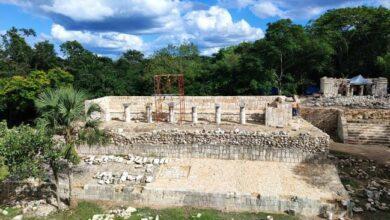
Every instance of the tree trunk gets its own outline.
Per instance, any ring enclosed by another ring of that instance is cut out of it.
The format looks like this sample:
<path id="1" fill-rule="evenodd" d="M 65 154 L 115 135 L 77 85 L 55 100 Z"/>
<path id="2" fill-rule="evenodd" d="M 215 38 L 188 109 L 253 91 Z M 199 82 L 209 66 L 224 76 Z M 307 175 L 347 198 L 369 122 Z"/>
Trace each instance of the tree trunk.
<path id="1" fill-rule="evenodd" d="M 68 198 L 69 206 L 74 207 L 78 205 L 75 205 L 75 201 L 73 200 L 72 193 L 72 185 L 73 179 L 72 166 L 73 165 L 69 164 L 68 173 L 68 187 L 69 191 Z"/>
<path id="2" fill-rule="evenodd" d="M 280 75 L 278 81 L 278 85 L 279 83 L 278 88 L 279 86 L 278 91 L 278 95 L 281 95 L 282 79 L 283 77 L 283 57 L 281 52 L 280 54 Z"/>
<path id="3" fill-rule="evenodd" d="M 60 205 L 61 203 L 60 196 L 60 192 L 59 187 L 60 189 L 59 182 L 59 178 L 57 170 L 54 168 L 52 168 L 54 179 L 55 177 L 56 193 L 57 207 L 58 211 L 61 207 Z"/>

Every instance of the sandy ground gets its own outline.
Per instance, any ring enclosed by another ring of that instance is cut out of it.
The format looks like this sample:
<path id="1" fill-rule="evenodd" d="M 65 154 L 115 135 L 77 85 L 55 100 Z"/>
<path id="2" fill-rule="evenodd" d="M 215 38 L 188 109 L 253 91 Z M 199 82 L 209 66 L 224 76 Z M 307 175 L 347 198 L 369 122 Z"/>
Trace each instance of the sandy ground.
<path id="1" fill-rule="evenodd" d="M 275 196 L 288 198 L 294 196 L 304 197 L 315 200 L 334 200 L 337 196 L 337 191 L 344 192 L 342 185 L 334 165 L 327 164 L 323 165 L 274 162 L 256 161 L 232 160 L 200 159 L 177 159 L 174 164 L 161 165 L 156 181 L 146 185 L 150 187 L 168 190 L 184 190 L 206 192 L 228 193 L 232 192 L 241 193 L 259 194 L 265 196 Z"/>
<path id="2" fill-rule="evenodd" d="M 330 145 L 330 150 L 346 153 L 353 155 L 358 156 L 377 161 L 379 163 L 386 165 L 390 165 L 390 146 L 370 145 L 345 144 L 343 143 L 331 142 Z"/>

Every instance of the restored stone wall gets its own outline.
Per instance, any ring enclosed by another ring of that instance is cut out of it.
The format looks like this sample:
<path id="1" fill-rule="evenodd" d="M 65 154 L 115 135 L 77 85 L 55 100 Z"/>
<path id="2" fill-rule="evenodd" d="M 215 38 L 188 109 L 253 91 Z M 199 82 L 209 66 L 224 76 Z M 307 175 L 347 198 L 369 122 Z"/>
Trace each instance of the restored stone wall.
<path id="1" fill-rule="evenodd" d="M 206 120 L 213 121 L 215 112 L 215 104 L 217 103 L 221 105 L 222 120 L 239 121 L 239 114 L 240 104 L 245 103 L 246 113 L 248 120 L 260 121 L 264 120 L 265 109 L 268 103 L 273 102 L 278 97 L 286 98 L 283 96 L 185 96 L 185 106 L 186 120 L 190 120 L 191 108 L 193 106 L 197 106 L 198 118 Z M 155 101 L 153 96 L 109 96 L 86 101 L 86 106 L 93 102 L 99 104 L 103 110 L 103 112 L 110 112 L 112 117 L 113 118 L 124 119 L 124 110 L 123 103 L 131 103 L 130 109 L 133 119 L 141 120 L 145 120 L 146 106 L 147 103 L 151 103 L 153 113 L 155 110 Z M 167 97 L 163 104 L 163 112 L 168 113 L 168 103 L 171 102 L 179 103 L 178 97 L 171 98 Z M 178 106 L 174 108 L 175 113 L 179 113 L 179 108 Z"/>
<path id="2" fill-rule="evenodd" d="M 152 207 L 156 206 L 161 207 L 177 207 L 188 206 L 202 208 L 212 208 L 225 211 L 231 211 L 271 212 L 282 213 L 288 210 L 293 210 L 301 215 L 312 216 L 320 214 L 323 210 L 336 208 L 332 204 L 315 200 L 313 200 L 298 196 L 295 198 L 283 198 L 267 196 L 263 196 L 259 194 L 241 193 L 211 193 L 180 190 L 175 191 L 169 190 L 164 190 L 146 187 L 142 189 L 142 193 L 132 187 L 125 187 L 121 190 L 116 190 L 113 186 L 95 185 L 86 185 L 83 190 L 78 188 L 74 189 L 78 199 L 85 200 L 121 201 L 128 202 L 136 205 Z"/>
<path id="3" fill-rule="evenodd" d="M 77 149 L 78 153 L 83 155 L 122 154 L 122 155 L 131 153 L 139 155 L 148 156 L 152 155 L 160 157 L 189 158 L 204 158 L 254 160 L 279 161 L 292 162 L 312 162 L 321 159 L 328 152 L 329 140 L 329 136 L 323 133 L 317 135 L 300 133 L 302 134 L 290 135 L 285 132 L 251 132 L 247 131 L 239 133 L 218 131 L 207 132 L 187 131 L 156 131 L 135 136 L 130 136 L 113 133 L 111 134 L 113 143 L 108 146 L 96 147 L 79 146 Z"/>
<path id="4" fill-rule="evenodd" d="M 278 103 L 276 107 L 274 107 L 270 106 L 266 107 L 265 120 L 265 125 L 269 126 L 280 127 L 284 127 L 291 121 L 292 117 L 292 107 L 290 103 Z"/>

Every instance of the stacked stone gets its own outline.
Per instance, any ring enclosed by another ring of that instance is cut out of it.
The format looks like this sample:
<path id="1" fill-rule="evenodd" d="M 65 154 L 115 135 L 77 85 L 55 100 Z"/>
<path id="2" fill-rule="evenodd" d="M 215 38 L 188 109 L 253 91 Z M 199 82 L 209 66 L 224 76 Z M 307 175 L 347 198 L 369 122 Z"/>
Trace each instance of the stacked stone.
<path id="1" fill-rule="evenodd" d="M 328 97 L 314 98 L 316 97 L 308 98 L 304 103 L 304 105 L 309 106 L 319 107 L 340 106 L 354 108 L 369 108 L 386 109 L 390 109 L 390 95 L 388 95 L 383 97 L 367 96 L 353 96 L 349 97 L 343 96 L 332 97 Z"/>
<path id="2" fill-rule="evenodd" d="M 172 130 L 163 130 L 143 133 L 136 136 L 128 137 L 124 135 L 115 133 L 110 133 L 114 144 L 121 146 L 126 145 L 149 144 L 172 145 L 199 144 L 218 145 L 253 146 L 288 149 L 298 149 L 305 152 L 324 152 L 328 150 L 329 140 L 329 136 L 325 134 L 318 136 L 314 136 L 308 133 L 301 133 L 297 135 L 290 135 L 286 131 L 264 133 L 266 132 L 252 131 L 241 131 L 237 129 L 234 131 L 225 131 L 221 129 L 207 131 L 205 130 L 184 131 Z"/>

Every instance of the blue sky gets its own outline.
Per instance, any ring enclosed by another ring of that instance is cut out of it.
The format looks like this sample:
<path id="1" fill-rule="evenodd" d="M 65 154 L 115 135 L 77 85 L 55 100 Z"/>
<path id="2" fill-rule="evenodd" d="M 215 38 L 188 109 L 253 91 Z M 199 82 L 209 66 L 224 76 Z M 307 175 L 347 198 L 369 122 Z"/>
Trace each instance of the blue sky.
<path id="1" fill-rule="evenodd" d="M 98 54 L 115 58 L 123 52 L 129 49 L 139 50 L 150 56 L 154 51 L 170 44 L 177 44 L 185 42 L 193 42 L 198 46 L 202 54 L 209 55 L 224 47 L 246 41 L 253 41 L 263 37 L 267 27 L 267 23 L 283 18 L 290 18 L 296 23 L 304 25 L 311 19 L 316 18 L 329 9 L 344 7 L 352 7 L 361 5 L 390 7 L 390 0 L 206 0 L 202 1 L 178 0 L 0 0 L 0 34 L 14 26 L 18 28 L 33 28 L 37 33 L 37 37 L 28 40 L 33 45 L 36 41 L 48 40 L 56 45 L 57 51 L 60 44 L 69 40 L 76 40 L 83 44 L 86 48 Z"/>

